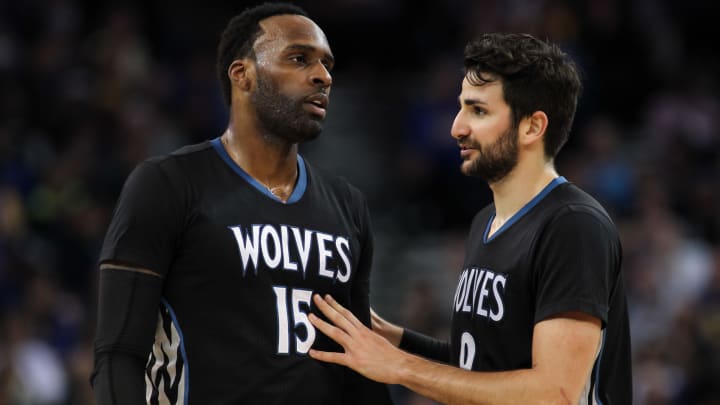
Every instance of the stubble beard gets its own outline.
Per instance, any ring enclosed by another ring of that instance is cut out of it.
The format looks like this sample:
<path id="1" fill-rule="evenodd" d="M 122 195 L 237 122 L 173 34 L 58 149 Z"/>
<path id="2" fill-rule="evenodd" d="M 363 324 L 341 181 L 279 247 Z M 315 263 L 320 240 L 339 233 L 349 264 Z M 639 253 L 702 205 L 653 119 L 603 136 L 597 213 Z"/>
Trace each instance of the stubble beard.
<path id="1" fill-rule="evenodd" d="M 303 107 L 304 100 L 296 100 L 281 93 L 276 83 L 260 71 L 258 71 L 257 89 L 251 94 L 251 101 L 255 107 L 263 136 L 270 143 L 284 142 L 297 143 L 309 141 L 318 137 L 322 130 L 322 119 L 311 116 Z"/>

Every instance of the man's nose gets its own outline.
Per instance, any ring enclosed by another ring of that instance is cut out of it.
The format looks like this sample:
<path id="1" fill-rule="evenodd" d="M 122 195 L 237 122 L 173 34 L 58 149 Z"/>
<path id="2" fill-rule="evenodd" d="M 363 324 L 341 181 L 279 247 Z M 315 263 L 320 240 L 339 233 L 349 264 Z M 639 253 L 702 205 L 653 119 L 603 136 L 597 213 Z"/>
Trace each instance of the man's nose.
<path id="1" fill-rule="evenodd" d="M 324 87 L 330 87 L 332 84 L 332 76 L 326 66 L 321 62 L 317 62 L 313 68 L 311 72 L 310 80 L 314 85 L 318 85 Z"/>
<path id="2" fill-rule="evenodd" d="M 466 137 L 470 134 L 470 127 L 466 124 L 462 118 L 461 110 L 456 116 L 453 122 L 451 129 L 451 136 L 456 139 L 460 139 Z"/>

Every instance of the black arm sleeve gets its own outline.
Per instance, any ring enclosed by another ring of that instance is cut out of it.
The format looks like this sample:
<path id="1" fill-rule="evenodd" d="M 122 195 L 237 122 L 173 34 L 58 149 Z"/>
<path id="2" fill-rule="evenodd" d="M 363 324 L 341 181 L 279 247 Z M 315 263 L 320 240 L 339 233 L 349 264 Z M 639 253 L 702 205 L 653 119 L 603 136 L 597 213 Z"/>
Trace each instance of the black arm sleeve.
<path id="1" fill-rule="evenodd" d="M 449 363 L 450 359 L 450 347 L 448 342 L 433 338 L 409 329 L 404 329 L 399 348 L 408 352 L 420 355 L 426 358 L 446 363 Z"/>
<path id="2" fill-rule="evenodd" d="M 162 289 L 162 278 L 129 270 L 109 269 L 100 270 L 98 318 L 94 352 L 95 356 L 94 369 L 91 379 L 97 404 L 102 405 L 126 405 L 145 404 L 145 387 L 144 370 L 154 338 L 155 328 Z"/>

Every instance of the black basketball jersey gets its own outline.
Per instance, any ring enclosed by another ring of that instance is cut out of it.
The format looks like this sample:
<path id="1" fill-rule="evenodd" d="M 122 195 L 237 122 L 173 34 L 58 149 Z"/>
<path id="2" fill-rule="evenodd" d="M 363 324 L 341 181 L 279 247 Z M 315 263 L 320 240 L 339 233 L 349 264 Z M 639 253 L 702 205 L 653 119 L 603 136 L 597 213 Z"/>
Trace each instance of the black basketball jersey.
<path id="1" fill-rule="evenodd" d="M 313 328 L 307 316 L 310 311 L 320 314 L 312 305 L 312 293 L 330 294 L 369 326 L 369 278 L 372 250 L 368 209 L 361 192 L 341 180 L 315 169 L 298 156 L 298 180 L 291 198 L 284 204 L 233 162 L 218 139 L 183 148 L 169 155 L 144 161 L 129 177 L 123 189 L 102 250 L 101 261 L 129 263 L 164 275 L 163 298 L 159 308 L 146 308 L 159 313 L 155 341 L 146 366 L 147 403 L 194 404 L 340 404 L 343 396 L 358 395 L 356 382 L 371 384 L 343 367 L 317 361 L 306 355 L 311 346 L 317 349 L 339 351 L 339 347 Z M 384 398 L 375 398 L 366 403 L 383 403 Z"/>
<path id="2" fill-rule="evenodd" d="M 625 295 L 621 270 L 621 246 L 614 224 L 598 202 L 562 177 L 556 179 L 490 237 L 488 233 L 494 217 L 494 205 L 487 206 L 474 217 L 467 244 L 466 256 L 454 299 L 451 338 L 451 362 L 463 368 L 480 371 L 501 371 L 531 368 L 533 329 L 535 324 L 554 315 L 570 311 L 579 311 L 599 318 L 603 323 L 602 345 L 580 403 L 629 404 L 632 400 L 630 340 Z"/>

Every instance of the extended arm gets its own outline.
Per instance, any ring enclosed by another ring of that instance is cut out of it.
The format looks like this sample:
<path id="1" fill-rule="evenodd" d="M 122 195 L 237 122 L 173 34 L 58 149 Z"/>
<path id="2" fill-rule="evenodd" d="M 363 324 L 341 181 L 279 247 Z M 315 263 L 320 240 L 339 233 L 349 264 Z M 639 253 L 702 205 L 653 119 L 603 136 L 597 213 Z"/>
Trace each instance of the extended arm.
<path id="1" fill-rule="evenodd" d="M 371 314 L 372 330 L 386 339 L 395 346 L 405 351 L 448 364 L 450 355 L 448 342 L 433 338 L 414 331 L 409 329 L 405 329 L 390 322 L 379 316 L 376 312 L 371 309 Z"/>
<path id="2" fill-rule="evenodd" d="M 369 330 L 348 311 L 330 297 L 314 296 L 314 302 L 336 327 L 312 315 L 310 319 L 316 327 L 343 346 L 345 353 L 330 353 L 311 350 L 309 355 L 319 360 L 345 365 L 374 380 L 394 384 L 401 384 L 421 394 L 440 402 L 452 404 L 576 403 L 579 399 L 597 353 L 600 340 L 600 321 L 596 318 L 580 313 L 567 313 L 540 322 L 535 326 L 532 352 L 533 358 L 533 368 L 502 372 L 475 372 L 433 362 L 410 354 L 398 349 L 385 339 Z"/>

